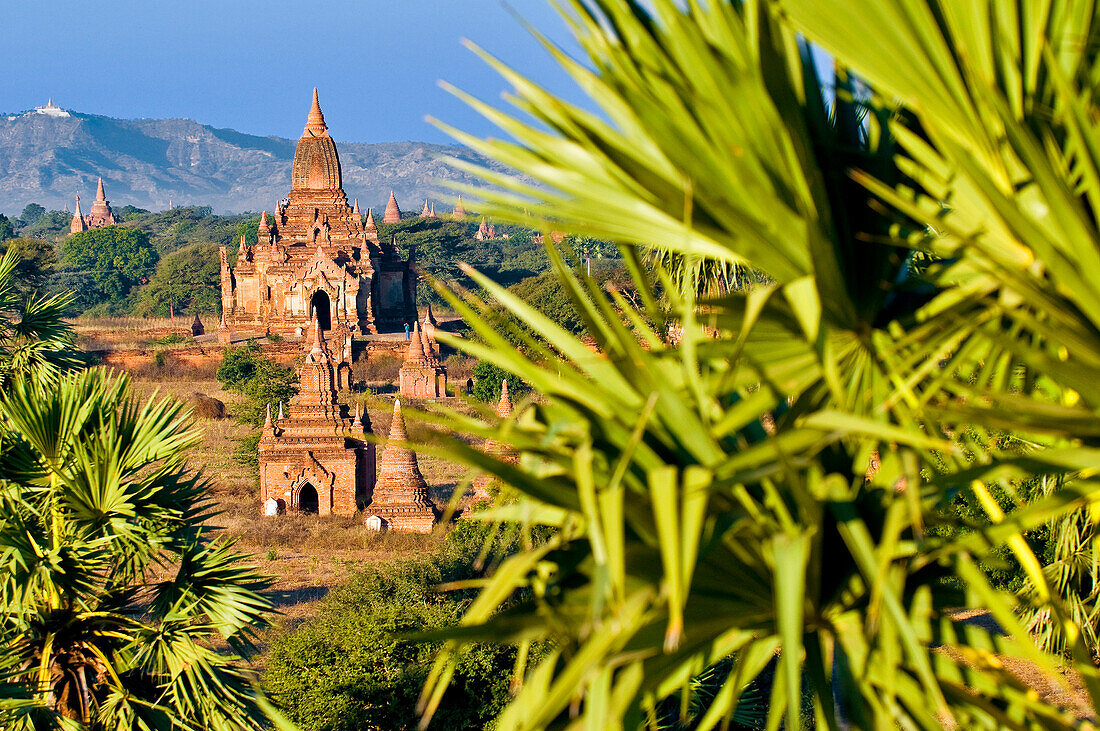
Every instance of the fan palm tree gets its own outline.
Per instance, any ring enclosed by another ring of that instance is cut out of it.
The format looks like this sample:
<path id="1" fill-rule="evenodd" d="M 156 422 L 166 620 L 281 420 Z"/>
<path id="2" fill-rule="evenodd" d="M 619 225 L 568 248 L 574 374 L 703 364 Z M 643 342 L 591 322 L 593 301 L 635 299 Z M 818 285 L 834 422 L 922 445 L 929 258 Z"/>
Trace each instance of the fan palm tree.
<path id="1" fill-rule="evenodd" d="M 4 728 L 161 729 L 259 729 L 261 716 L 249 677 L 239 667 L 238 654 L 249 650 L 254 632 L 263 625 L 272 605 L 257 592 L 267 584 L 226 541 L 212 540 L 202 522 L 210 513 L 203 479 L 187 470 L 185 450 L 202 438 L 175 400 L 154 398 L 140 406 L 129 393 L 129 379 L 96 369 L 70 374 L 49 385 L 19 375 L 0 400 L 0 563 L 0 664 L 8 692 L 0 703 Z"/>
<path id="2" fill-rule="evenodd" d="M 742 690 L 778 655 L 768 727 L 799 727 L 805 706 L 822 727 L 1074 728 L 1080 721 L 1005 668 L 1015 660 L 1030 662 L 1058 681 L 1057 658 L 1035 647 L 1018 613 L 1041 607 L 1062 636 L 1095 707 L 1100 684 L 1088 647 L 1023 534 L 1098 499 L 1100 296 L 1091 284 L 1100 273 L 1100 118 L 1095 107 L 1097 12 L 1087 0 L 954 3 L 946 0 L 688 0 L 573 0 L 564 14 L 587 57 L 583 64 L 546 45 L 604 114 L 573 107 L 486 55 L 516 90 L 510 99 L 532 124 L 457 92 L 513 138 L 484 140 L 450 129 L 459 140 L 524 175 L 511 175 L 452 160 L 497 187 L 462 190 L 496 218 L 619 242 L 644 304 L 638 312 L 550 254 L 599 353 L 485 277 L 470 275 L 530 330 L 519 350 L 493 330 L 493 303 L 450 297 L 480 338 L 441 338 L 524 379 L 541 397 L 502 425 L 443 412 L 438 421 L 510 446 L 520 461 L 501 461 L 455 441 L 448 453 L 498 478 L 513 498 L 483 513 L 483 519 L 550 525 L 554 537 L 506 561 L 487 582 L 439 658 L 421 701 L 428 720 L 465 642 L 544 642 L 549 646 L 498 723 L 502 729 L 635 727 L 655 723 L 664 699 L 678 695 L 687 714 L 693 677 L 720 666 L 722 683 L 697 728 L 727 724 Z M 769 284 L 699 302 L 695 286 L 665 286 L 668 302 L 657 301 L 639 252 L 656 248 L 691 271 L 699 260 L 760 270 Z M 978 562 L 1007 544 L 1034 587 L 1027 597 L 997 591 Z M 1004 509 L 995 498 L 1034 478 L 1059 481 L 1051 494 Z M 967 531 L 942 506 L 961 495 L 987 514 L 987 523 Z M 807 40 L 832 51 L 838 63 L 832 107 Z M 670 313 L 681 321 L 683 337 L 675 346 L 647 325 Z M 985 608 L 1000 626 L 996 631 L 959 619 L 956 607 Z M 774 434 L 764 433 L 761 418 L 776 413 Z"/>
<path id="3" fill-rule="evenodd" d="M 0 261 L 0 388 L 4 387 L 14 374 L 23 374 L 39 379 L 56 379 L 63 373 L 80 366 L 81 362 L 76 356 L 70 326 L 61 318 L 74 298 L 70 292 L 43 297 L 36 293 L 27 298 L 22 297 L 14 277 L 21 258 L 15 247 L 11 247 Z"/>

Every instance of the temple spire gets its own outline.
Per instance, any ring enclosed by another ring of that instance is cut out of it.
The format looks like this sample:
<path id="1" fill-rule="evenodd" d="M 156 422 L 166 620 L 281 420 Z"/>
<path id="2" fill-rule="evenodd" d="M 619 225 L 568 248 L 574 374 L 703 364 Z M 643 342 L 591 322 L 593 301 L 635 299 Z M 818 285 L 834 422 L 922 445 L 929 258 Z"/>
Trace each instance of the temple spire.
<path id="1" fill-rule="evenodd" d="M 103 182 L 102 177 L 99 177 L 98 181 L 96 197 L 96 202 L 106 202 L 104 186 Z"/>
<path id="2" fill-rule="evenodd" d="M 80 205 L 80 200 L 79 195 L 76 195 L 75 211 L 71 222 L 70 233 L 74 233 L 88 230 L 84 220 Z"/>
<path id="3" fill-rule="evenodd" d="M 406 354 L 405 363 L 421 365 L 427 363 L 427 358 L 425 353 L 418 322 L 414 322 L 414 324 Z"/>
<path id="4" fill-rule="evenodd" d="M 260 231 L 266 231 L 270 230 L 270 223 L 269 225 L 266 209 L 262 214 L 258 229 Z"/>
<path id="5" fill-rule="evenodd" d="M 430 211 L 427 199 L 425 199 L 423 207 L 419 217 L 423 218 L 427 218 L 431 216 L 431 211 Z"/>
<path id="6" fill-rule="evenodd" d="M 316 136 L 328 134 L 326 124 L 320 107 L 317 88 L 315 87 L 313 91 L 312 105 L 308 116 L 304 134 L 311 133 Z"/>
<path id="7" fill-rule="evenodd" d="M 399 223 L 401 219 L 401 212 L 397 202 L 393 191 L 392 190 L 385 210 L 383 221 L 388 224 Z"/>
<path id="8" fill-rule="evenodd" d="M 324 346 L 325 342 L 320 322 L 320 318 L 315 316 L 313 321 L 314 323 L 313 344 L 309 354 L 309 360 L 314 363 L 323 362 L 328 362 L 328 356 Z"/>
<path id="9" fill-rule="evenodd" d="M 505 418 L 509 416 L 513 410 L 513 406 L 508 389 L 507 379 L 502 380 L 501 393 L 496 412 L 500 418 Z"/>
<path id="10" fill-rule="evenodd" d="M 453 218 L 457 219 L 461 219 L 466 217 L 466 211 L 463 204 L 461 196 L 459 196 L 457 206 L 453 210 Z"/>
<path id="11" fill-rule="evenodd" d="M 354 200 L 353 212 L 352 210 L 353 215 L 357 220 L 361 219 L 361 215 L 357 197 Z"/>
<path id="12" fill-rule="evenodd" d="M 400 398 L 395 398 L 393 415 L 389 432 L 387 447 L 392 443 L 395 447 L 398 442 L 403 442 L 407 441 L 407 434 L 405 424 L 401 410 Z"/>

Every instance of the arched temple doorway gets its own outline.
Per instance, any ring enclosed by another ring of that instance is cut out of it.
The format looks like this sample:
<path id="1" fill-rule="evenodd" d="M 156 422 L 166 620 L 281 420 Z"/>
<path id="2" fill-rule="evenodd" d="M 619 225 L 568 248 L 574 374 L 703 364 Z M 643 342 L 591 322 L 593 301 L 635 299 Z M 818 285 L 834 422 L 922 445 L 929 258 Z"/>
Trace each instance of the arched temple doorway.
<path id="1" fill-rule="evenodd" d="M 311 308 L 313 317 L 317 319 L 322 330 L 331 330 L 331 303 L 328 295 L 324 290 L 319 290 L 311 297 Z"/>
<path id="2" fill-rule="evenodd" d="M 300 488 L 298 499 L 298 504 L 299 512 L 314 514 L 318 513 L 319 500 L 317 491 L 311 484 L 307 483 Z"/>

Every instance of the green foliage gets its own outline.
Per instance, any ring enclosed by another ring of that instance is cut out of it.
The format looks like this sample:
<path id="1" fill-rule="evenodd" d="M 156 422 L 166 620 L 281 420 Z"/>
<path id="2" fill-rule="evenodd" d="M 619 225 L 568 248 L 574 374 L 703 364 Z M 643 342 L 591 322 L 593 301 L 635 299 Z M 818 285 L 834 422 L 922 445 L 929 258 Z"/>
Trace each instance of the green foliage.
<path id="1" fill-rule="evenodd" d="M 201 441 L 201 434 L 187 423 L 179 403 L 167 399 L 138 405 L 129 391 L 129 380 L 95 368 L 43 384 L 16 377 L 0 402 L 3 450 L 0 456 L 0 608 L 0 668 L 8 685 L 0 705 L 0 721 L 5 729 L 131 729 L 166 728 L 260 729 L 263 715 L 237 655 L 249 651 L 255 632 L 264 627 L 272 605 L 259 592 L 268 585 L 226 541 L 211 540 L 203 479 L 187 470 L 186 450 Z M 214 636 L 226 645 L 221 651 L 210 646 Z"/>
<path id="2" fill-rule="evenodd" d="M 16 222 L 18 228 L 30 226 L 40 221 L 47 212 L 45 208 L 39 204 L 33 202 L 26 205 L 18 218 Z"/>
<path id="3" fill-rule="evenodd" d="M 219 313 L 221 301 L 220 278 L 220 262 L 217 245 L 209 244 L 195 244 L 175 251 L 161 259 L 147 285 L 141 288 L 135 311 L 141 315 L 168 316 L 172 310 L 177 314 L 194 314 Z"/>
<path id="4" fill-rule="evenodd" d="M 143 214 L 150 214 L 149 210 L 130 205 L 127 205 L 114 212 L 116 219 L 125 222 L 132 220 L 135 216 Z"/>
<path id="5" fill-rule="evenodd" d="M 471 395 L 478 400 L 487 403 L 496 404 L 500 399 L 503 381 L 508 380 L 510 396 L 515 400 L 530 392 L 530 387 L 525 383 L 510 373 L 488 361 L 479 361 L 474 367 L 472 375 L 474 386 Z"/>
<path id="6" fill-rule="evenodd" d="M 226 389 L 242 395 L 247 398 L 240 410 L 239 419 L 256 427 L 263 425 L 266 410 L 269 404 L 276 409 L 279 402 L 287 402 L 298 393 L 297 376 L 293 369 L 282 367 L 264 355 L 260 346 L 253 341 L 249 341 L 246 345 L 226 348 L 223 354 L 223 360 L 216 372 L 216 376 Z"/>
<path id="7" fill-rule="evenodd" d="M 393 731 L 418 728 L 417 700 L 437 645 L 415 641 L 409 636 L 454 624 L 472 599 L 473 591 L 438 591 L 438 584 L 476 578 L 479 553 L 488 535 L 484 527 L 461 521 L 434 554 L 375 565 L 331 594 L 325 601 L 317 616 L 274 642 L 263 680 L 264 688 L 291 719 L 305 731 L 355 731 L 374 729 Z M 443 709 L 429 728 L 453 730 L 486 728 L 506 702 L 516 655 L 515 649 L 486 645 L 473 646 L 458 662 L 453 683 L 443 700 Z"/>
<path id="8" fill-rule="evenodd" d="M 6 241 L 15 237 L 15 229 L 14 224 L 8 217 L 3 214 L 0 214 L 0 243 Z"/>
<path id="9" fill-rule="evenodd" d="M 159 257 L 148 236 L 139 230 L 113 225 L 72 234 L 64 242 L 62 248 L 62 265 L 80 278 L 81 284 L 78 303 L 86 310 L 97 304 L 103 304 L 110 308 L 121 308 L 134 287 L 147 281 L 153 273 Z"/>
<path id="10" fill-rule="evenodd" d="M 56 210 L 51 210 L 38 217 L 36 221 L 30 222 L 22 221 L 18 233 L 21 237 L 30 238 L 39 238 L 53 242 L 68 234 L 73 216 L 71 212 Z"/>
<path id="11" fill-rule="evenodd" d="M 0 387 L 6 388 L 14 376 L 21 375 L 31 377 L 42 383 L 52 382 L 68 371 L 82 365 L 77 355 L 71 328 L 63 319 L 72 295 L 64 294 L 50 296 L 26 295 L 21 289 L 16 273 L 23 262 L 18 247 L 11 246 L 0 261 Z"/>
<path id="12" fill-rule="evenodd" d="M 541 399 L 505 426 L 455 414 L 441 420 L 475 440 L 491 437 L 519 458 L 504 460 L 454 439 L 445 445 L 451 456 L 494 476 L 516 502 L 491 509 L 503 526 L 538 524 L 557 529 L 546 543 L 512 556 L 488 579 L 441 654 L 423 695 L 430 718 L 446 685 L 451 649 L 504 637 L 543 640 L 552 647 L 499 718 L 499 729 L 614 728 L 654 725 L 663 700 L 677 694 L 690 707 L 691 677 L 732 657 L 698 729 L 718 728 L 744 687 L 777 657 L 767 727 L 801 727 L 808 700 L 815 725 L 828 728 L 1075 728 L 1080 719 L 1042 696 L 1047 682 L 1061 682 L 1060 658 L 1035 646 L 1019 616 L 1040 610 L 1050 619 L 1039 631 L 1059 634 L 1094 706 L 1100 706 L 1100 674 L 1092 660 L 1096 633 L 1079 629 L 1097 615 L 1068 595 L 1091 592 L 1085 523 L 1070 526 L 1060 559 L 1077 562 L 1074 571 L 1045 570 L 1027 533 L 1070 515 L 1091 525 L 1097 499 L 1100 332 L 1100 124 L 1093 97 L 1099 54 L 1100 17 L 1090 1 L 944 3 L 936 0 L 797 0 L 685 3 L 674 0 L 580 0 L 568 18 L 587 59 L 556 58 L 602 108 L 598 116 L 561 100 L 486 55 L 514 89 L 522 120 L 461 95 L 508 133 L 485 140 L 451 130 L 474 150 L 514 168 L 513 176 L 454 160 L 492 185 L 462 188 L 493 219 L 617 241 L 637 295 L 637 311 L 547 251 L 596 350 L 487 276 L 471 275 L 488 298 L 450 299 L 477 337 L 439 339 L 528 381 Z M 744 265 L 767 278 L 757 286 L 698 301 L 706 260 L 731 272 Z M 983 570 L 1005 546 L 1031 585 L 1022 594 L 1000 589 Z M 832 103 L 806 40 L 824 45 L 839 60 Z M 984 519 L 970 522 L 947 507 L 962 491 Z M 958 607 L 985 609 L 1001 629 L 964 622 Z M 501 307 L 531 332 L 498 334 Z M 657 259 L 651 277 L 640 262 L 651 250 L 674 255 Z M 1025 661 L 1038 670 L 1035 680 L 1005 669 Z M 676 341 L 649 324 L 677 319 Z M 908 265 L 914 250 L 934 257 L 926 268 Z M 1052 482 L 1046 494 L 1028 495 L 1029 484 Z"/>
<path id="13" fill-rule="evenodd" d="M 43 289 L 56 263 L 56 255 L 53 245 L 46 241 L 39 239 L 16 238 L 0 244 L 0 252 L 14 251 L 19 258 L 19 262 L 15 268 L 13 284 L 19 292 L 25 296 Z"/>
<path id="14" fill-rule="evenodd" d="M 226 245 L 230 250 L 231 256 L 235 256 L 236 246 L 242 232 L 247 232 L 247 225 L 252 221 L 258 222 L 258 218 L 249 213 L 230 215 L 214 215 L 211 208 L 206 206 L 175 207 L 159 212 L 134 212 L 126 217 L 126 226 L 143 231 L 158 251 L 163 255 L 197 244 Z M 255 233 L 253 229 L 251 242 L 255 244 Z"/>
<path id="15" fill-rule="evenodd" d="M 542 245 L 536 242 L 534 232 L 521 226 L 503 224 L 496 227 L 497 239 L 478 241 L 475 237 L 480 221 L 474 217 L 459 221 L 446 217 L 422 219 L 418 217 L 408 217 L 396 224 L 378 224 L 380 240 L 385 240 L 396 234 L 399 248 L 404 256 L 415 246 L 418 266 L 436 279 L 449 284 L 469 286 L 472 281 L 460 270 L 460 263 L 466 263 L 485 273 L 498 282 L 510 285 L 548 270 L 549 264 Z M 417 293 L 422 305 L 429 301 L 438 304 L 443 300 L 432 288 L 420 287 Z M 591 250 L 596 257 L 614 248 L 592 241 Z"/>

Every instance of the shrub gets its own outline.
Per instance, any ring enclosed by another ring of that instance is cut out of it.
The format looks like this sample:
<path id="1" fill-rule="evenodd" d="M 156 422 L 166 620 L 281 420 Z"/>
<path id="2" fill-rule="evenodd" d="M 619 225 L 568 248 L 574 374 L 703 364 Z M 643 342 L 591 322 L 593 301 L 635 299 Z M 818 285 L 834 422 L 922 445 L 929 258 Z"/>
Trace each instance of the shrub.
<path id="1" fill-rule="evenodd" d="M 225 417 L 225 406 L 223 402 L 217 399 L 195 391 L 188 399 L 192 410 L 192 415 L 196 418 L 217 419 L 221 419 Z"/>
<path id="2" fill-rule="evenodd" d="M 267 405 L 287 401 L 297 394 L 297 376 L 293 370 L 279 365 L 264 355 L 260 347 L 252 340 L 245 345 L 224 350 L 222 365 L 218 368 L 216 376 L 226 389 L 240 394 L 246 397 L 238 415 L 241 420 L 254 426 L 262 426 Z"/>
<path id="3" fill-rule="evenodd" d="M 530 387 L 514 375 L 487 361 L 479 361 L 473 370 L 473 378 L 474 384 L 472 396 L 481 401 L 489 403 L 495 403 L 500 399 L 502 381 L 508 379 L 509 392 L 513 399 L 523 396 L 530 391 Z"/>
<path id="4" fill-rule="evenodd" d="M 471 578 L 486 534 L 484 527 L 464 521 L 447 536 L 439 550 L 431 555 L 373 567 L 327 597 L 317 617 L 274 642 L 263 683 L 288 716 L 305 731 L 357 731 L 361 729 L 411 729 L 417 726 L 416 702 L 438 644 L 416 642 L 410 635 L 455 624 L 472 597 L 472 591 L 439 592 L 437 584 Z M 482 729 L 497 715 L 507 699 L 516 654 L 513 648 L 478 645 L 460 659 L 455 677 L 430 728 L 443 729 Z"/>

